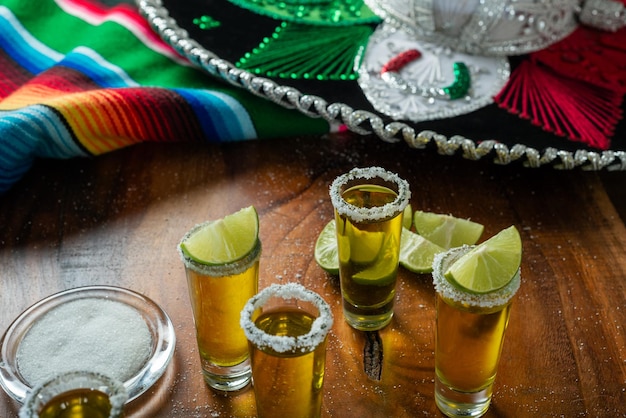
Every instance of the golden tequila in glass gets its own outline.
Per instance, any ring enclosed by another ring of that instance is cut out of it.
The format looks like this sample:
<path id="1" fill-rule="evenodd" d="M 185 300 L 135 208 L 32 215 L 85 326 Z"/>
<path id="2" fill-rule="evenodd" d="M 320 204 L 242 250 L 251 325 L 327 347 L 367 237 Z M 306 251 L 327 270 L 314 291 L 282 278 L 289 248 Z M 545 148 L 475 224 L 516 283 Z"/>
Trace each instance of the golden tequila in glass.
<path id="1" fill-rule="evenodd" d="M 189 295 L 192 309 L 202 370 L 205 382 L 214 389 L 225 391 L 234 391 L 243 388 L 250 382 L 251 374 L 247 340 L 239 325 L 240 312 L 245 304 L 258 290 L 259 259 L 261 252 L 261 242 L 257 239 L 257 244 L 248 254 L 238 261 L 221 265 L 207 265 L 196 262 L 185 255 L 179 247 L 179 252 L 184 264 L 187 278 Z M 203 225 L 199 225 L 187 233 L 187 237 Z"/>
<path id="2" fill-rule="evenodd" d="M 247 304 L 241 315 L 241 324 L 250 342 L 250 356 L 257 409 L 257 417 L 262 418 L 286 417 L 295 418 L 311 418 L 320 416 L 323 394 L 327 334 L 332 326 L 333 320 L 330 308 L 319 295 L 295 283 L 282 285 L 273 285 L 262 291 Z"/>
<path id="3" fill-rule="evenodd" d="M 433 264 L 433 278 L 437 294 L 436 304 L 435 395 L 436 404 L 443 413 L 450 417 L 480 417 L 488 410 L 491 400 L 492 392 L 510 313 L 512 300 L 520 285 L 520 277 L 519 270 L 506 286 L 493 292 L 481 294 L 467 292 L 448 282 L 444 275 L 446 268 L 472 247 L 464 246 L 437 255 Z"/>
<path id="4" fill-rule="evenodd" d="M 123 409 L 128 396 L 123 383 L 102 374 L 88 371 L 75 371 L 58 375 L 42 384 L 35 387 L 26 399 L 19 413 L 19 418 L 123 418 Z"/>
<path id="5" fill-rule="evenodd" d="M 402 227 L 403 212 L 410 199 L 409 184 L 395 174 L 378 167 L 368 168 L 356 168 L 334 180 L 329 190 L 335 214 L 339 261 L 339 268 L 344 317 L 353 328 L 361 330 L 375 330 L 383 328 L 392 320 Z"/>

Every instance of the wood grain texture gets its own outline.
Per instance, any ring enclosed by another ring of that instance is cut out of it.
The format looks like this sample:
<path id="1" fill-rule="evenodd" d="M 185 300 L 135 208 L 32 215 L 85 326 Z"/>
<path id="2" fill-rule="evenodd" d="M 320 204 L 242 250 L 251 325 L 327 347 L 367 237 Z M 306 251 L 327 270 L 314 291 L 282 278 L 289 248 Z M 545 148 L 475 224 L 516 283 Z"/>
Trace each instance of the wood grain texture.
<path id="1" fill-rule="evenodd" d="M 104 284 L 130 288 L 157 301 L 173 319 L 178 339 L 175 356 L 163 379 L 128 407 L 130 417 L 232 417 L 255 416 L 253 390 L 226 396 L 210 391 L 202 381 L 183 267 L 175 250 L 179 240 L 192 225 L 254 204 L 260 214 L 262 247 L 260 286 L 296 280 L 322 295 L 332 305 L 336 320 L 329 338 L 323 417 L 438 417 L 433 397 L 435 296 L 430 276 L 400 269 L 394 320 L 379 333 L 383 359 L 379 380 L 369 378 L 364 371 L 365 334 L 349 328 L 342 318 L 338 280 L 325 274 L 313 260 L 313 247 L 318 234 L 333 215 L 327 188 L 336 176 L 356 166 L 379 165 L 396 172 L 411 183 L 413 208 L 465 217 L 485 224 L 485 238 L 514 223 L 521 232 L 524 248 L 521 290 L 516 295 L 488 417 L 626 417 L 626 232 L 621 215 L 626 214 L 625 174 L 525 168 L 516 164 L 502 166 L 437 155 L 434 150 L 411 150 L 403 144 L 386 144 L 375 138 L 340 136 L 329 138 L 301 138 L 259 141 L 220 146 L 196 144 L 140 145 L 92 159 L 41 161 L 0 202 L 0 331 L 4 331 L 18 314 L 38 300 L 60 290 L 83 285 Z M 0 417 L 15 418 L 19 406 L 2 392 L 0 396 Z"/>

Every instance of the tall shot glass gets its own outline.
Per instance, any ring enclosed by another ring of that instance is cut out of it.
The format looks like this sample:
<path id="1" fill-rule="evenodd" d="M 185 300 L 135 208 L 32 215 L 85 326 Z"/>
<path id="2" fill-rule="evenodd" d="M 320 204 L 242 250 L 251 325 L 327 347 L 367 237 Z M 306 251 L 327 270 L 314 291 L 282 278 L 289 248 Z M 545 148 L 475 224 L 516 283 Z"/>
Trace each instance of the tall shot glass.
<path id="1" fill-rule="evenodd" d="M 253 386 L 257 405 L 257 417 L 262 418 L 288 417 L 293 418 L 309 418 L 320 417 L 323 394 L 327 335 L 333 324 L 332 312 L 327 303 L 317 294 L 296 283 L 288 283 L 281 285 L 274 284 L 264 289 L 247 303 L 241 313 L 241 326 L 249 341 L 251 356 Z"/>
<path id="2" fill-rule="evenodd" d="M 335 213 L 340 272 L 340 283 L 344 316 L 349 325 L 358 330 L 377 330 L 386 326 L 392 320 L 400 247 L 403 212 L 410 199 L 410 192 L 408 183 L 397 175 L 379 167 L 357 168 L 336 178 L 330 186 L 330 196 Z"/>
<path id="3" fill-rule="evenodd" d="M 179 247 L 179 253 L 184 264 L 187 278 L 189 295 L 193 313 L 197 341 L 204 380 L 211 388 L 222 391 L 235 391 L 243 388 L 250 382 L 251 374 L 247 340 L 239 325 L 240 312 L 247 301 L 258 292 L 259 262 L 261 251 L 261 242 L 257 239 L 257 243 L 249 253 L 238 261 L 221 265 L 207 265 L 199 263 L 187 257 Z M 188 232 L 187 237 L 203 225 L 198 225 Z"/>
<path id="4" fill-rule="evenodd" d="M 435 400 L 438 407 L 448 417 L 479 417 L 486 413 L 491 401 L 494 383 L 509 317 L 513 298 L 520 286 L 520 274 L 519 270 L 507 285 L 493 292 L 480 294 L 466 292 L 451 284 L 444 276 L 447 267 L 469 250 L 470 246 L 463 246 L 437 255 L 433 263 L 433 279 L 437 295 L 436 303 Z"/>

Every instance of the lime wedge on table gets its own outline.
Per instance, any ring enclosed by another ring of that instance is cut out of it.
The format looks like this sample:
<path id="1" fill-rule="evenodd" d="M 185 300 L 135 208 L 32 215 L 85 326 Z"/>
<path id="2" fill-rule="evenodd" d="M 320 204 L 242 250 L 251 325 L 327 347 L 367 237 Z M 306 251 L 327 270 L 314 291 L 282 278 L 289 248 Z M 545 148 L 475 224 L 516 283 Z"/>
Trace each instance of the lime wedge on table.
<path id="1" fill-rule="evenodd" d="M 519 233 L 514 225 L 501 231 L 486 241 L 478 245 L 462 256 L 450 266 L 444 274 L 445 278 L 452 283 L 468 291 L 476 293 L 488 293 L 499 289 L 508 284 L 518 270 L 521 263 L 522 245 Z"/>
<path id="2" fill-rule="evenodd" d="M 399 264 L 410 271 L 417 273 L 428 273 L 432 271 L 432 265 L 434 258 L 437 253 L 445 251 L 444 248 L 405 228 L 403 228 L 401 239 L 400 254 Z"/>
<path id="3" fill-rule="evenodd" d="M 213 265 L 217 265 L 236 261 L 247 255 L 254 247 L 258 239 L 259 225 L 258 215 L 253 205 L 220 219 L 204 224 L 184 238 L 180 245 L 183 253 L 198 263 Z"/>
<path id="4" fill-rule="evenodd" d="M 432 242 L 446 249 L 457 247 L 465 244 L 472 245 L 476 243 L 482 234 L 484 229 L 484 225 L 465 219 L 459 218 L 449 215 L 420 211 L 416 211 L 413 219 L 416 232 L 420 235 Z"/>
<path id="5" fill-rule="evenodd" d="M 336 223 L 334 219 L 329 221 L 322 230 L 315 244 L 314 255 L 316 261 L 320 266 L 323 269 L 329 273 L 335 275 L 339 274 L 339 263 L 337 242 L 336 235 Z"/>

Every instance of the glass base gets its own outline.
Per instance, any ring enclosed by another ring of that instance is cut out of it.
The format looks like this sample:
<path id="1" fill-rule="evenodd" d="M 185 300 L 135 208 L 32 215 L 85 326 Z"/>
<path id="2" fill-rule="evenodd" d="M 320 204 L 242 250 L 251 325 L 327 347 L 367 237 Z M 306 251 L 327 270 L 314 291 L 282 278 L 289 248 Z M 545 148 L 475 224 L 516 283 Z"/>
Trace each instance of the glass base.
<path id="1" fill-rule="evenodd" d="M 362 331 L 373 331 L 382 329 L 391 322 L 393 315 L 393 310 L 385 313 L 372 315 L 357 314 L 346 309 L 343 309 L 345 321 L 353 328 Z"/>
<path id="2" fill-rule="evenodd" d="M 486 413 L 490 404 L 492 393 L 492 385 L 478 392 L 461 392 L 449 387 L 440 381 L 438 376 L 435 377 L 435 398 L 436 404 L 442 413 L 449 417 L 480 417 Z"/>
<path id="3" fill-rule="evenodd" d="M 249 359 L 246 359 L 245 361 L 237 365 L 228 367 L 223 367 L 205 363 L 202 370 L 204 379 L 208 386 L 214 389 L 227 392 L 240 390 L 247 386 L 251 380 L 251 369 Z"/>

